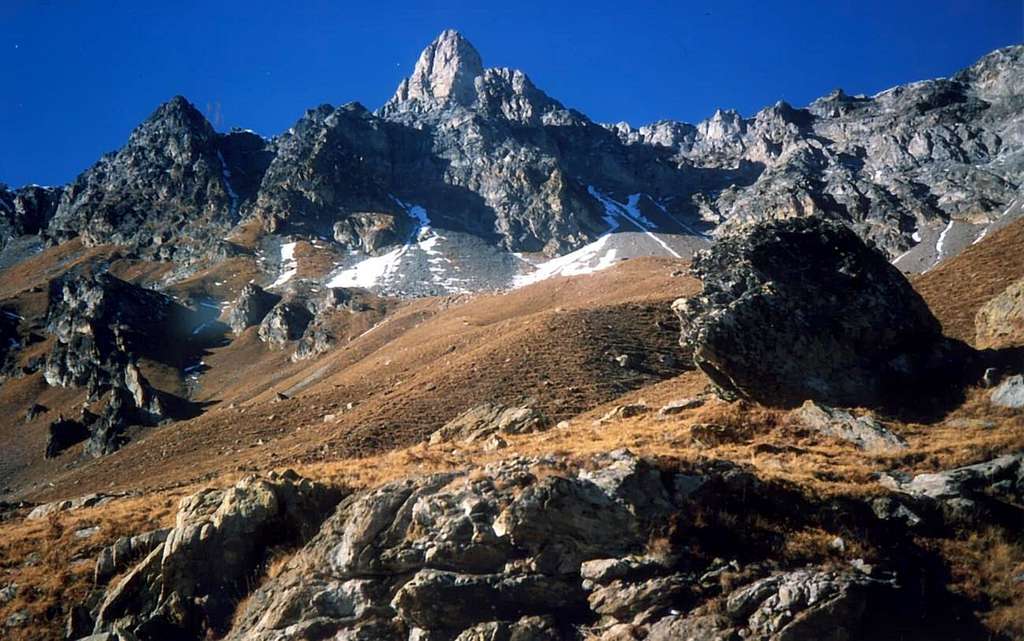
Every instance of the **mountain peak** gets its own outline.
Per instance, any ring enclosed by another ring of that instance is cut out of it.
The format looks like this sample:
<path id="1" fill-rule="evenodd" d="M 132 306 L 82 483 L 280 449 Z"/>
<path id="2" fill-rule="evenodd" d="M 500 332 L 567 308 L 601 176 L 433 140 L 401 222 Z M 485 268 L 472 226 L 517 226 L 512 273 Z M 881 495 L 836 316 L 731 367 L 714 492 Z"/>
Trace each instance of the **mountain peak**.
<path id="1" fill-rule="evenodd" d="M 155 128 L 163 129 L 184 130 L 207 137 L 213 137 L 215 133 L 211 125 L 203 114 L 191 103 L 181 95 L 177 95 L 162 104 L 137 128 L 135 133 L 149 131 Z"/>
<path id="2" fill-rule="evenodd" d="M 470 105 L 475 99 L 474 79 L 483 74 L 484 69 L 480 55 L 472 44 L 458 31 L 450 29 L 444 31 L 423 50 L 410 77 L 402 81 L 392 101 L 399 102 L 414 100 L 437 103 L 453 102 L 463 105 Z"/>

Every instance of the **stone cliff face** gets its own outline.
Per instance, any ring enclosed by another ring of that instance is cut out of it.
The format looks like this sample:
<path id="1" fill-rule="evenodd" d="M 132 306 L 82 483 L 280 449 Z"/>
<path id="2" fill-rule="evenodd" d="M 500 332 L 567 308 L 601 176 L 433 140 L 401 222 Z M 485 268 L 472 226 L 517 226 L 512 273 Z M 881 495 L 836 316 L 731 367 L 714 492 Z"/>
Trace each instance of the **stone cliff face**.
<path id="1" fill-rule="evenodd" d="M 62 192 L 62 188 L 44 187 L 33 185 L 14 190 L 13 191 L 0 184 L 0 249 L 4 248 L 13 240 L 19 237 L 37 234 L 47 226 L 54 216 Z"/>
<path id="2" fill-rule="evenodd" d="M 818 215 L 838 220 L 881 247 L 903 270 L 925 270 L 1016 214 L 1023 165 L 1024 46 L 996 51 L 954 76 L 896 87 L 871 97 L 850 96 L 839 90 L 800 109 L 781 102 L 748 118 L 726 109 L 695 125 L 668 120 L 641 127 L 597 124 L 545 94 L 520 70 L 485 67 L 481 55 L 460 33 L 448 30 L 425 48 L 411 74 L 376 113 L 356 104 L 312 108 L 287 132 L 270 141 L 248 132 L 218 133 L 185 98 L 172 98 L 131 134 L 128 143 L 61 189 L 28 188 L 0 193 L 3 244 L 20 235 L 39 233 L 56 242 L 79 236 L 87 245 L 114 241 L 150 257 L 185 264 L 213 263 L 227 254 L 222 239 L 240 222 L 256 219 L 264 233 L 327 237 L 357 256 L 379 255 L 410 241 L 425 225 L 409 212 L 418 206 L 442 237 L 444 253 L 458 255 L 466 273 L 434 283 L 423 292 L 508 286 L 510 275 L 480 277 L 494 262 L 491 250 L 561 255 L 615 232 L 657 233 L 662 242 L 641 247 L 637 252 L 685 256 L 715 227 L 768 218 Z M 618 222 L 612 202 L 636 207 Z M 400 279 L 412 279 L 412 263 L 396 266 Z"/>
<path id="3" fill-rule="evenodd" d="M 800 110 L 781 102 L 746 120 L 733 111 L 718 111 L 711 119 L 694 126 L 667 121 L 636 129 L 623 124 L 614 127 L 624 142 L 668 148 L 680 164 L 709 168 L 732 168 L 743 176 L 722 192 L 702 192 L 692 203 L 707 219 L 730 224 L 757 219 L 820 214 L 839 219 L 895 256 L 933 238 L 952 221 L 972 228 L 973 238 L 1018 198 L 1022 167 L 1021 81 L 1024 47 L 1012 47 L 994 52 L 950 79 L 929 80 L 893 88 L 870 97 L 847 95 L 840 89 Z"/>
<path id="4" fill-rule="evenodd" d="M 131 134 L 126 145 L 116 153 L 105 156 L 66 188 L 46 233 L 56 242 L 77 236 L 87 245 L 110 243 L 126 245 L 156 259 L 186 259 L 189 252 L 211 248 L 240 218 L 240 209 L 252 196 L 259 179 L 265 144 L 258 136 L 246 133 L 217 134 L 207 120 L 186 100 L 179 96 L 161 106 Z"/>

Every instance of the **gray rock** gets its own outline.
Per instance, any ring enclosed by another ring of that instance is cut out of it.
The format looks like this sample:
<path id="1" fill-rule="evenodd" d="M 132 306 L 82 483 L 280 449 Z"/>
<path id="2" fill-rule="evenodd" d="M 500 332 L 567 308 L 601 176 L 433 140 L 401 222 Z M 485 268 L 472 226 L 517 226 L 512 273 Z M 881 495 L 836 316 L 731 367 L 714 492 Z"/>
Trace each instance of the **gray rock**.
<path id="1" fill-rule="evenodd" d="M 673 416 L 689 409 L 693 409 L 704 405 L 704 399 L 700 398 L 684 398 L 671 401 L 658 410 L 658 415 L 661 417 Z"/>
<path id="2" fill-rule="evenodd" d="M 849 411 L 824 406 L 807 400 L 803 405 L 792 413 L 793 417 L 802 424 L 825 435 L 848 441 L 860 449 L 872 451 L 906 449 L 907 445 L 904 439 L 888 430 L 880 422 L 869 416 L 855 416 Z"/>
<path id="3" fill-rule="evenodd" d="M 1019 409 L 1024 408 L 1024 376 L 1018 374 L 1008 378 L 998 385 L 990 394 L 990 401 L 995 405 L 1002 407 L 1013 409 Z"/>
<path id="4" fill-rule="evenodd" d="M 13 600 L 16 596 L 18 592 L 18 585 L 13 583 L 12 583 L 0 588 L 0 604 L 5 604 Z"/>
<path id="5" fill-rule="evenodd" d="M 288 342 L 300 339 L 311 321 L 312 316 L 306 307 L 295 302 L 282 301 L 275 305 L 260 323 L 258 330 L 259 339 L 275 348 L 281 348 Z"/>
<path id="6" fill-rule="evenodd" d="M 59 187 L 45 187 L 33 185 L 11 190 L 0 183 L 0 251 L 6 247 L 19 237 L 38 234 L 46 228 L 56 211 L 63 189 Z"/>
<path id="7" fill-rule="evenodd" d="M 1024 343 L 1024 278 L 1013 283 L 1002 292 L 991 299 L 980 308 L 975 316 L 976 346 L 980 348 L 1004 348 Z"/>
<path id="8" fill-rule="evenodd" d="M 432 570 L 421 570 L 400 588 L 392 603 L 397 615 L 410 624 L 424 628 L 445 628 L 457 630 L 469 627 L 482 620 L 511 619 L 552 610 L 556 611 L 577 609 L 583 601 L 581 589 L 568 580 L 542 574 L 528 574 L 510 577 L 498 575 L 468 575 Z"/>
<path id="9" fill-rule="evenodd" d="M 650 408 L 645 403 L 631 403 L 620 405 L 613 408 L 607 412 L 594 423 L 602 424 L 615 420 L 625 419 L 635 417 L 649 412 Z"/>
<path id="10" fill-rule="evenodd" d="M 271 310 L 280 300 L 280 296 L 266 291 L 252 283 L 245 285 L 228 313 L 227 322 L 235 334 L 239 334 L 249 327 L 260 324 Z"/>
<path id="11" fill-rule="evenodd" d="M 26 517 L 27 520 L 34 520 L 46 518 L 52 514 L 68 511 L 72 511 L 87 508 L 98 507 L 124 496 L 124 494 L 103 494 L 94 493 L 70 499 L 60 500 L 36 506 Z"/>
<path id="12" fill-rule="evenodd" d="M 13 612 L 5 619 L 5 627 L 10 628 L 21 628 L 28 624 L 31 618 L 29 611 L 25 609 L 21 609 Z"/>
<path id="13" fill-rule="evenodd" d="M 691 577 L 675 574 L 667 576 L 635 581 L 616 580 L 609 584 L 595 589 L 588 597 L 588 603 L 592 611 L 601 616 L 606 623 L 613 621 L 642 623 L 655 620 L 689 600 L 693 591 L 693 581 Z"/>
<path id="14" fill-rule="evenodd" d="M 94 584 L 99 585 L 104 585 L 114 576 L 126 568 L 128 564 L 146 555 L 165 542 L 171 528 L 164 528 L 133 536 L 120 537 L 113 545 L 103 548 L 97 557 L 94 572 Z"/>
<path id="15" fill-rule="evenodd" d="M 557 629 L 555 618 L 531 616 L 522 618 L 515 622 L 495 621 L 478 624 L 461 632 L 455 641 L 559 641 L 563 638 Z"/>
<path id="16" fill-rule="evenodd" d="M 54 340 L 44 368 L 44 378 L 51 387 L 84 387 L 91 402 L 109 390 L 105 406 L 99 416 L 83 411 L 80 421 L 58 420 L 51 424 L 46 456 L 54 456 L 67 447 L 86 438 L 85 453 L 97 456 L 115 451 L 128 440 L 124 433 L 129 426 L 150 426 L 175 416 L 166 410 L 161 394 L 143 377 L 136 363 L 140 357 L 157 357 L 165 347 L 164 342 L 186 344 L 189 337 L 186 328 L 196 326 L 197 314 L 165 294 L 134 285 L 99 270 L 83 267 L 73 269 L 50 282 L 47 328 Z"/>
<path id="17" fill-rule="evenodd" d="M 883 477 L 883 484 L 893 489 L 915 496 L 941 500 L 968 498 L 974 493 L 983 492 L 988 493 L 994 488 L 1010 494 L 1024 494 L 1024 454 L 1010 454 L 977 464 L 965 466 L 942 472 L 915 475 L 910 481 L 901 481 L 892 477 Z M 1000 485 L 1004 481 L 1008 481 L 1010 485 Z"/>
<path id="18" fill-rule="evenodd" d="M 697 615 L 691 616 L 674 615 L 663 618 L 651 626 L 646 641 L 737 641 L 741 639 L 736 628 L 729 619 L 721 615 Z"/>
<path id="19" fill-rule="evenodd" d="M 204 490 L 182 500 L 174 526 L 160 543 L 118 583 L 107 590 L 96 613 L 94 633 L 128 630 L 133 634 L 156 627 L 181 636 L 197 638 L 205 634 L 222 634 L 227 631 L 237 599 L 248 589 L 253 570 L 261 563 L 272 546 L 300 543 L 312 537 L 324 517 L 339 499 L 339 493 L 290 473 L 281 476 L 273 475 L 267 480 L 250 477 L 225 490 Z"/>
<path id="20" fill-rule="evenodd" d="M 297 342 L 295 351 L 290 359 L 294 362 L 314 358 L 334 348 L 336 344 L 335 336 L 322 324 L 317 317 L 307 325 L 302 335 Z"/>
<path id="21" fill-rule="evenodd" d="M 532 401 L 528 401 L 521 405 L 511 406 L 489 402 L 470 408 L 431 434 L 428 442 L 435 444 L 446 442 L 477 442 L 495 434 L 521 434 L 542 431 L 551 427 L 551 423 L 538 408 L 534 406 Z"/>
<path id="22" fill-rule="evenodd" d="M 90 538 L 96 534 L 101 530 L 100 526 L 92 526 L 78 529 L 73 531 L 73 536 L 77 538 L 82 539 Z"/>
<path id="23" fill-rule="evenodd" d="M 869 614 L 865 612 L 870 591 L 893 591 L 894 587 L 891 582 L 869 578 L 859 573 L 797 570 L 759 580 L 730 594 L 727 600 L 727 614 L 740 626 L 748 630 L 744 638 L 792 641 L 817 638 L 852 639 Z"/>
<path id="24" fill-rule="evenodd" d="M 64 190 L 46 234 L 58 241 L 78 236 L 87 245 L 112 243 L 127 246 L 153 257 L 185 264 L 198 261 L 217 245 L 238 219 L 241 207 L 251 196 L 265 166 L 265 142 L 257 136 L 245 133 L 217 134 L 200 112 L 179 95 L 161 106 L 131 134 L 126 145 L 114 154 L 106 155 Z M 237 176 L 249 179 L 233 180 Z"/>
<path id="25" fill-rule="evenodd" d="M 942 339 L 939 323 L 903 276 L 881 254 L 863 244 L 851 230 L 822 218 L 814 217 L 756 223 L 719 239 L 713 248 L 696 256 L 691 271 L 704 282 L 702 294 L 672 304 L 681 322 L 681 344 L 692 353 L 695 364 L 725 393 L 742 396 L 770 405 L 794 406 L 810 399 L 837 405 L 864 406 L 879 404 L 893 389 L 905 389 L 923 376 Z"/>

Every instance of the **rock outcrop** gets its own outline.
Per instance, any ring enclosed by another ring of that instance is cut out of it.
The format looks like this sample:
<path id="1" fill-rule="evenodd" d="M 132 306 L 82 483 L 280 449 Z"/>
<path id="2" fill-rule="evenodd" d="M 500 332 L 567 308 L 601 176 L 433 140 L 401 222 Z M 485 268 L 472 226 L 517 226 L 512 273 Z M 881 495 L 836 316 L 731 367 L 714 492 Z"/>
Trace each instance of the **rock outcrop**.
<path id="1" fill-rule="evenodd" d="M 312 315 L 305 305 L 297 301 L 282 301 L 275 305 L 260 323 L 258 330 L 259 339 L 273 348 L 282 348 L 287 342 L 298 340 L 302 337 L 312 319 Z"/>
<path id="2" fill-rule="evenodd" d="M 541 431 L 550 427 L 552 423 L 530 402 L 515 406 L 511 406 L 488 402 L 467 410 L 431 434 L 429 442 L 433 444 L 445 442 L 477 442 L 496 434 L 520 434 Z"/>
<path id="3" fill-rule="evenodd" d="M 0 250 L 4 249 L 15 238 L 28 235 L 36 235 L 45 229 L 54 216 L 63 188 L 32 185 L 13 190 L 8 189 L 5 185 L 0 185 Z"/>
<path id="4" fill-rule="evenodd" d="M 975 343 L 978 348 L 1002 348 L 1021 345 L 1024 341 L 1024 278 L 1012 284 L 980 308 L 975 317 L 976 338 Z"/>
<path id="5" fill-rule="evenodd" d="M 900 272 L 843 225 L 816 216 L 751 224 L 723 237 L 711 249 L 696 255 L 691 272 L 703 281 L 702 294 L 672 304 L 681 322 L 681 344 L 692 353 L 695 364 L 724 391 L 771 405 L 795 406 L 809 399 L 836 405 L 854 406 L 877 405 L 893 390 L 903 390 L 927 372 L 941 345 L 940 324 Z"/>
<path id="6" fill-rule="evenodd" d="M 996 523 L 1006 519 L 1005 504 L 1018 504 L 1024 500 L 1024 453 L 1002 455 L 991 460 L 945 471 L 915 475 L 911 478 L 889 475 L 882 477 L 882 484 L 889 488 L 926 501 L 939 507 L 947 523 L 960 526 L 977 522 Z M 1012 517 L 1012 527 L 1018 527 L 1016 517 Z"/>
<path id="7" fill-rule="evenodd" d="M 799 408 L 793 412 L 793 416 L 799 423 L 824 435 L 847 441 L 864 450 L 877 451 L 903 449 L 907 447 L 906 441 L 889 430 L 877 420 L 869 416 L 856 416 L 848 411 L 820 405 L 808 400 Z"/>
<path id="8" fill-rule="evenodd" d="M 289 474 L 264 480 L 249 477 L 228 490 L 206 490 L 183 500 L 173 529 L 122 540 L 101 552 L 96 576 L 108 576 L 118 559 L 151 552 L 83 614 L 94 619 L 93 632 L 141 641 L 221 637 L 234 641 L 281 641 L 319 639 L 571 640 L 585 634 L 605 640 L 638 639 L 782 640 L 879 638 L 888 629 L 928 638 L 932 626 L 959 616 L 925 585 L 936 580 L 929 565 L 918 566 L 912 544 L 917 523 L 858 502 L 810 503 L 731 464 L 716 461 L 686 470 L 659 468 L 622 450 L 575 463 L 556 457 L 510 459 L 481 468 L 411 478 L 341 496 Z M 771 523 L 798 523 L 864 535 L 862 546 L 883 540 L 901 552 L 891 561 L 835 558 L 825 565 L 788 565 L 777 553 L 783 539 L 771 538 Z M 992 493 L 993 500 L 1018 501 L 1020 460 L 1001 460 L 950 472 L 935 482 L 919 477 L 879 500 L 921 508 L 915 501 L 948 501 L 971 490 L 981 495 L 1008 481 L 1018 489 Z M 259 586 L 260 568 L 271 546 L 302 546 Z M 737 552 L 732 561 L 717 556 L 727 549 Z"/>
<path id="9" fill-rule="evenodd" d="M 1017 375 L 1009 377 L 992 390 L 990 397 L 991 402 L 998 406 L 1011 409 L 1024 409 L 1024 375 Z"/>
<path id="10" fill-rule="evenodd" d="M 281 297 L 275 294 L 267 292 L 257 285 L 250 283 L 245 285 L 228 313 L 227 323 L 235 334 L 239 334 L 249 327 L 259 325 L 275 305 L 280 301 Z"/>
<path id="11" fill-rule="evenodd" d="M 57 242 L 77 236 L 88 245 L 111 243 L 124 245 L 156 258 L 184 263 L 203 259 L 240 217 L 240 208 L 252 195 L 266 162 L 262 156 L 266 143 L 257 135 L 246 133 L 217 134 L 202 114 L 183 97 L 177 96 L 161 106 L 131 134 L 125 146 L 115 153 L 105 156 L 65 188 L 47 232 Z M 233 180 L 237 176 L 249 176 L 247 180 Z"/>
<path id="12" fill-rule="evenodd" d="M 65 421 L 51 425 L 51 438 L 46 454 L 53 455 L 68 446 L 84 427 L 90 433 L 85 452 L 101 456 L 117 449 L 124 443 L 123 433 L 129 425 L 152 425 L 170 416 L 166 395 L 152 387 L 141 373 L 137 363 L 140 358 L 166 359 L 166 345 L 187 343 L 188 328 L 196 324 L 196 314 L 164 294 L 133 285 L 103 272 L 75 269 L 50 283 L 47 327 L 55 341 L 44 367 L 44 378 L 50 386 L 86 388 L 89 402 L 102 401 L 104 405 L 99 415 L 85 412 L 76 425 Z"/>
<path id="13" fill-rule="evenodd" d="M 265 479 L 250 477 L 227 489 L 202 491 L 182 500 L 174 527 L 160 538 L 141 562 L 105 592 L 95 613 L 94 634 L 113 632 L 121 637 L 143 640 L 208 638 L 204 635 L 222 635 L 229 627 L 234 607 L 273 548 L 300 545 L 315 533 L 322 520 L 340 499 L 339 493 L 290 473 Z"/>

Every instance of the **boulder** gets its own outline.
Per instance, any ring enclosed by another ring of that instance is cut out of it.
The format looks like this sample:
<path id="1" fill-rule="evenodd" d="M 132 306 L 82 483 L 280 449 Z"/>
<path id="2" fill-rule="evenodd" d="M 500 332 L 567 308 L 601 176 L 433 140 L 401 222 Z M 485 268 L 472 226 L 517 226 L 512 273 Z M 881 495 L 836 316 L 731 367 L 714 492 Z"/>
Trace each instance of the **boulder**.
<path id="1" fill-rule="evenodd" d="M 125 495 L 123 494 L 102 494 L 94 493 L 70 499 L 65 499 L 44 504 L 37 506 L 27 515 L 26 520 L 32 520 L 41 519 L 57 513 L 101 506 Z"/>
<path id="2" fill-rule="evenodd" d="M 402 242 L 402 224 L 396 216 L 388 213 L 368 212 L 353 212 L 345 219 L 335 223 L 332 230 L 334 240 L 346 249 L 360 250 L 367 253 L 373 253 L 384 247 Z"/>
<path id="3" fill-rule="evenodd" d="M 1020 279 L 1012 284 L 999 294 L 992 298 L 979 309 L 975 317 L 975 345 L 979 348 L 1004 348 L 1024 344 L 1024 279 Z"/>
<path id="4" fill-rule="evenodd" d="M 99 585 L 104 585 L 114 576 L 123 570 L 132 562 L 146 555 L 165 542 L 171 529 L 164 528 L 137 535 L 120 537 L 115 543 L 101 550 L 97 557 L 94 572 L 94 584 Z"/>
<path id="5" fill-rule="evenodd" d="M 886 428 L 877 420 L 869 416 L 855 416 L 849 411 L 821 405 L 812 401 L 806 401 L 801 407 L 793 411 L 791 415 L 797 422 L 824 435 L 850 442 L 861 450 L 878 451 L 907 448 L 906 441 Z"/>
<path id="6" fill-rule="evenodd" d="M 892 475 L 883 475 L 879 482 L 884 486 L 940 508 L 947 523 L 958 524 L 976 522 L 980 519 L 996 522 L 1001 514 L 1005 514 L 1005 504 L 1018 505 L 1024 501 L 1024 454 L 1005 455 L 983 462 L 940 472 L 919 474 L 908 479 Z"/>
<path id="7" fill-rule="evenodd" d="M 1018 374 L 1008 378 L 994 388 L 990 395 L 990 400 L 992 404 L 1005 408 L 1016 409 L 1020 409 L 1024 408 L 1024 376 Z"/>
<path id="8" fill-rule="evenodd" d="M 892 581 L 871 578 L 854 571 L 827 571 L 812 569 L 803 569 L 771 576 L 757 581 L 730 594 L 726 601 L 726 613 L 745 633 L 741 635 L 745 639 L 770 641 L 796 641 L 806 639 L 827 639 L 841 641 L 854 638 L 860 627 L 870 619 L 870 613 L 866 612 L 871 592 L 890 593 L 896 589 Z"/>
<path id="9" fill-rule="evenodd" d="M 539 409 L 534 406 L 530 400 L 521 405 L 509 406 L 498 403 L 488 402 L 470 408 L 431 434 L 428 442 L 435 444 L 446 442 L 477 442 L 495 434 L 521 434 L 541 431 L 550 427 L 550 422 Z"/>
<path id="10" fill-rule="evenodd" d="M 631 418 L 645 414 L 651 410 L 645 403 L 630 403 L 628 404 L 620 405 L 613 408 L 607 412 L 599 419 L 594 423 L 601 424 L 615 420 Z"/>
<path id="11" fill-rule="evenodd" d="M 696 397 L 694 398 L 684 398 L 675 400 L 668 403 L 658 410 L 658 417 L 664 417 L 672 416 L 682 412 L 702 406 L 705 402 L 703 398 Z"/>
<path id="12" fill-rule="evenodd" d="M 305 329 L 297 344 L 291 360 L 296 362 L 313 358 L 332 349 L 336 343 L 335 337 L 318 319 L 314 319 Z"/>
<path id="13" fill-rule="evenodd" d="M 941 327 L 919 295 L 883 254 L 869 247 L 844 225 L 817 216 L 759 222 L 740 227 L 694 258 L 691 272 L 703 281 L 703 293 L 688 299 L 679 299 L 672 305 L 681 322 L 681 344 L 691 352 L 694 362 L 725 394 L 743 397 L 774 406 L 795 406 L 809 399 L 835 405 L 870 406 L 884 401 L 889 391 L 905 389 L 925 375 L 941 341 Z"/>
<path id="14" fill-rule="evenodd" d="M 283 302 L 275 305 L 260 323 L 258 330 L 259 339 L 273 347 L 282 348 L 287 342 L 297 340 L 301 337 L 312 319 L 312 315 L 306 307 L 296 302 Z"/>
<path id="15" fill-rule="evenodd" d="M 280 300 L 280 296 L 266 291 L 252 283 L 245 285 L 228 313 L 227 323 L 235 334 L 239 334 L 249 327 L 260 324 L 271 310 Z"/>
<path id="16" fill-rule="evenodd" d="M 559 632 L 557 626 L 557 619 L 550 617 L 528 616 L 512 622 L 506 621 L 494 621 L 478 624 L 461 632 L 455 641 L 560 641 L 564 638 Z"/>

